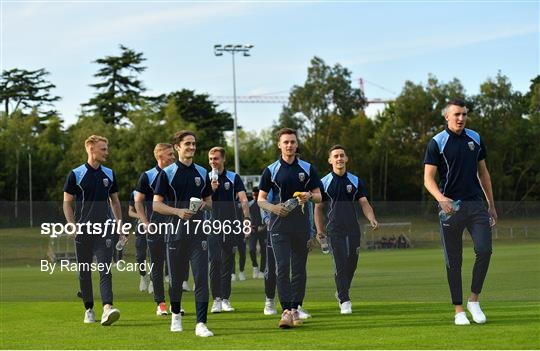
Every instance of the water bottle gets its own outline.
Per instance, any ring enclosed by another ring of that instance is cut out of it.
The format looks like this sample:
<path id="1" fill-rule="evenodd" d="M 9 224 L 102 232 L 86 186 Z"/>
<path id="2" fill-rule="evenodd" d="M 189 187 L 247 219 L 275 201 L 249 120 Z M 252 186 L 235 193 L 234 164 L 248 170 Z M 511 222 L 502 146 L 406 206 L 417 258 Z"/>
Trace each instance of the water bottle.
<path id="1" fill-rule="evenodd" d="M 210 176 L 211 176 L 211 181 L 217 181 L 219 176 L 218 171 L 217 169 L 212 169 Z"/>
<path id="2" fill-rule="evenodd" d="M 293 198 L 289 199 L 283 204 L 285 208 L 289 211 L 291 211 L 297 207 L 299 203 L 298 199 L 296 198 Z"/>
<path id="3" fill-rule="evenodd" d="M 328 241 L 326 236 L 322 237 L 319 237 L 319 241 L 321 248 L 322 253 L 324 254 L 328 254 L 330 251 L 330 249 Z"/>
<path id="4" fill-rule="evenodd" d="M 118 241 L 115 247 L 117 251 L 122 251 L 125 246 L 125 245 L 127 242 L 127 238 L 125 236 L 121 236 Z"/>
<path id="5" fill-rule="evenodd" d="M 441 209 L 439 212 L 439 217 L 442 222 L 445 222 L 449 220 L 455 212 L 459 211 L 461 203 L 461 200 L 456 200 L 458 201 L 452 201 L 452 206 L 453 212 L 451 213 L 447 213 L 443 210 Z"/>

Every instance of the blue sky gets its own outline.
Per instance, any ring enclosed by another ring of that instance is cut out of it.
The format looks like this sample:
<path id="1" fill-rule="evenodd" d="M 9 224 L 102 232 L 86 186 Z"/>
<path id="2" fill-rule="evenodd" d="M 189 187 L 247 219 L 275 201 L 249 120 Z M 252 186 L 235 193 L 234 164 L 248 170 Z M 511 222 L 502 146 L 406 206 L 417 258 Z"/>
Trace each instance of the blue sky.
<path id="1" fill-rule="evenodd" d="M 51 74 L 49 78 L 58 87 L 54 92 L 63 99 L 55 105 L 68 125 L 74 123 L 81 103 L 88 101 L 95 91 L 87 85 L 96 82 L 92 76 L 99 67 L 91 62 L 100 57 L 117 54 L 120 43 L 145 54 L 147 70 L 141 75 L 149 94 L 158 94 L 186 88 L 214 95 L 232 95 L 232 77 L 230 56 L 214 57 L 213 44 L 253 44 L 252 56 L 237 58 L 237 95 L 277 93 L 286 96 L 292 85 L 304 83 L 308 63 L 315 54 L 330 64 L 340 63 L 351 70 L 355 87 L 360 77 L 398 93 L 406 80 L 425 83 L 430 72 L 444 82 L 456 77 L 464 84 L 468 94 L 477 94 L 480 84 L 500 71 L 509 77 L 516 90 L 527 91 L 531 79 L 540 73 L 539 54 L 540 15 L 538 2 L 395 1 L 391 2 L 264 2 L 88 1 L 3 1 L 1 5 L 1 68 L 47 69 Z M 270 126 L 279 114 L 282 106 L 275 104 L 238 104 L 239 124 L 250 131 Z M 365 82 L 365 93 L 368 98 L 392 98 L 396 95 Z M 232 104 L 223 104 L 221 108 L 232 112 Z M 367 114 L 373 114 L 378 106 L 370 106 Z"/>

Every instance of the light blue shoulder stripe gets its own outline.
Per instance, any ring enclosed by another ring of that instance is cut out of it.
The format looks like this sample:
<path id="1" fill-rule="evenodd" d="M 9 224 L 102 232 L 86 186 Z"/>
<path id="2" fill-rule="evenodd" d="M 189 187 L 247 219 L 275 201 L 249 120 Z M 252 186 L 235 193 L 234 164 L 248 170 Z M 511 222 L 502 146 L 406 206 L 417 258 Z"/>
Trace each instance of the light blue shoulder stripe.
<path id="1" fill-rule="evenodd" d="M 311 164 L 307 162 L 300 159 L 298 159 L 298 163 L 301 168 L 309 175 L 310 175 L 311 168 Z"/>
<path id="2" fill-rule="evenodd" d="M 207 170 L 203 167 L 196 164 L 194 164 L 195 167 L 198 172 L 201 176 L 202 177 L 203 187 L 202 187 L 203 189 L 206 185 Z"/>
<path id="3" fill-rule="evenodd" d="M 102 166 L 101 167 L 103 171 L 106 175 L 111 181 L 112 182 L 114 182 L 114 178 L 113 171 L 109 168 Z"/>
<path id="4" fill-rule="evenodd" d="M 347 177 L 356 188 L 357 190 L 359 187 L 359 181 L 358 177 L 348 172 L 347 173 Z"/>
<path id="5" fill-rule="evenodd" d="M 172 164 L 164 168 L 163 170 L 167 176 L 168 180 L 168 183 L 171 184 L 174 177 L 178 169 L 178 167 L 176 163 L 172 163 Z"/>
<path id="6" fill-rule="evenodd" d="M 145 172 L 148 178 L 149 182 L 149 183 L 150 188 L 152 184 L 159 173 L 159 172 L 154 166 L 153 168 L 148 170 Z"/>
<path id="7" fill-rule="evenodd" d="M 330 173 L 321 179 L 321 181 L 323 185 L 324 190 L 326 193 L 333 179 L 333 175 L 334 174 Z"/>
<path id="8" fill-rule="evenodd" d="M 275 178 L 280 168 L 281 164 L 279 160 L 268 166 L 268 170 L 269 168 L 271 175 L 271 179 L 273 183 L 275 180 Z"/>
<path id="9" fill-rule="evenodd" d="M 79 186 L 87 171 L 87 168 L 85 164 L 84 164 L 80 166 L 72 170 L 72 171 L 75 175 L 76 179 L 76 184 Z"/>
<path id="10" fill-rule="evenodd" d="M 466 135 L 473 139 L 479 146 L 480 144 L 480 136 L 477 132 L 470 129 L 465 128 Z"/>
<path id="11" fill-rule="evenodd" d="M 442 155 L 445 146 L 448 140 L 449 136 L 448 132 L 445 130 L 432 137 L 436 142 L 439 148 L 439 153 L 441 153 Z"/>
<path id="12" fill-rule="evenodd" d="M 226 177 L 230 180 L 233 185 L 235 184 L 235 181 L 236 173 L 235 173 L 231 171 L 226 171 Z"/>

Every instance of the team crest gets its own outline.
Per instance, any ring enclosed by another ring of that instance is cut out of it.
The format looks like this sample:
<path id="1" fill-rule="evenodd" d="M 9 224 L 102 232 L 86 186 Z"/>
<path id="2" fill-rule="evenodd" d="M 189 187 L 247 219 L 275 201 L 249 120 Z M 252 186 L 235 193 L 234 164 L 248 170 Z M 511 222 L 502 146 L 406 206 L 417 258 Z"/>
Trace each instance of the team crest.
<path id="1" fill-rule="evenodd" d="M 196 177 L 194 178 L 195 184 L 198 188 L 201 184 L 201 179 L 200 177 Z"/>
<path id="2" fill-rule="evenodd" d="M 208 243 L 206 240 L 201 242 L 202 249 L 203 251 L 207 251 L 208 247 Z"/>
<path id="3" fill-rule="evenodd" d="M 299 176 L 299 180 L 302 182 L 304 182 L 305 178 L 305 173 L 303 172 L 301 172 L 297 175 Z"/>
<path id="4" fill-rule="evenodd" d="M 113 247 L 112 246 L 112 239 L 106 239 L 105 244 L 106 242 L 106 247 L 109 248 Z"/>
<path id="5" fill-rule="evenodd" d="M 109 179 L 108 178 L 104 178 L 102 179 L 104 187 L 108 187 L 109 183 Z"/>
<path id="6" fill-rule="evenodd" d="M 225 186 L 225 190 L 229 190 L 230 188 L 231 183 L 229 182 L 227 182 L 223 185 Z"/>
<path id="7" fill-rule="evenodd" d="M 348 193 L 351 193 L 352 191 L 352 185 L 350 184 L 346 186 L 346 189 Z"/>
<path id="8" fill-rule="evenodd" d="M 469 143 L 468 141 L 468 146 L 471 151 L 475 151 L 473 150 L 475 149 L 474 142 L 470 141 Z"/>

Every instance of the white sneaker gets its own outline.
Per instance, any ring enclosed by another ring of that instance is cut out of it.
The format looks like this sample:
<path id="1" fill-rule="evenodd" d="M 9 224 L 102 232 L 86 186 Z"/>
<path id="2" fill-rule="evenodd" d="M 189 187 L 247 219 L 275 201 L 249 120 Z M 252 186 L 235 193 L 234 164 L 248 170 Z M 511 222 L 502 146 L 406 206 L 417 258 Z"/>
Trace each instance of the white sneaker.
<path id="1" fill-rule="evenodd" d="M 311 316 L 306 310 L 301 307 L 303 306 L 298 306 L 297 310 L 299 315 L 299 318 L 302 319 L 306 319 L 311 318 Z"/>
<path id="2" fill-rule="evenodd" d="M 156 315 L 161 316 L 166 316 L 168 314 L 166 304 L 165 302 L 162 302 L 157 306 Z"/>
<path id="3" fill-rule="evenodd" d="M 183 316 L 185 315 L 185 310 L 181 307 L 180 311 L 180 315 Z M 172 306 L 170 305 L 168 310 L 169 312 L 169 314 L 173 315 L 172 308 Z"/>
<path id="4" fill-rule="evenodd" d="M 231 281 L 236 281 L 237 279 L 236 275 L 237 274 L 233 273 L 231 275 Z"/>
<path id="5" fill-rule="evenodd" d="M 462 312 L 455 314 L 455 325 L 469 325 L 470 323 L 470 322 L 467 317 L 465 312 Z"/>
<path id="6" fill-rule="evenodd" d="M 140 276 L 139 292 L 140 291 L 142 292 L 147 290 L 148 288 L 148 282 L 145 276 Z"/>
<path id="7" fill-rule="evenodd" d="M 181 332 L 183 331 L 182 324 L 182 318 L 181 314 L 173 314 L 175 313 L 172 314 L 170 330 L 172 332 Z"/>
<path id="8" fill-rule="evenodd" d="M 118 309 L 111 307 L 104 307 L 104 309 L 101 320 L 101 325 L 104 326 L 108 326 L 112 324 L 117 321 L 120 317 L 120 312 Z"/>
<path id="9" fill-rule="evenodd" d="M 266 298 L 264 309 L 263 313 L 265 314 L 263 315 L 273 315 L 277 314 L 276 308 L 274 299 Z"/>
<path id="10" fill-rule="evenodd" d="M 222 302 L 221 298 L 215 298 L 211 309 L 211 313 L 220 313 L 222 310 Z"/>
<path id="11" fill-rule="evenodd" d="M 148 292 L 149 294 L 153 294 L 154 290 L 153 286 L 153 282 L 151 280 L 148 285 Z"/>
<path id="12" fill-rule="evenodd" d="M 195 330 L 195 334 L 196 336 L 205 337 L 211 337 L 215 335 L 209 330 L 205 324 L 201 322 L 202 323 L 197 323 Z"/>
<path id="13" fill-rule="evenodd" d="M 223 299 L 221 302 L 221 307 L 223 311 L 227 312 L 231 312 L 235 310 L 232 306 L 229 300 L 227 299 Z"/>
<path id="14" fill-rule="evenodd" d="M 481 309 L 479 303 L 480 302 L 474 302 L 468 301 L 467 305 L 467 309 L 471 314 L 473 319 L 475 323 L 481 324 L 486 323 L 487 320 L 485 315 Z"/>
<path id="15" fill-rule="evenodd" d="M 243 271 L 240 271 L 239 274 L 239 280 L 241 281 L 245 281 L 246 279 L 245 275 Z"/>
<path id="16" fill-rule="evenodd" d="M 261 272 L 258 273 L 258 277 L 256 278 L 260 279 L 264 279 L 264 272 L 259 271 Z"/>
<path id="17" fill-rule="evenodd" d="M 351 301 L 347 301 L 345 302 L 340 304 L 341 312 L 339 313 L 344 314 L 352 314 L 352 305 Z"/>
<path id="18" fill-rule="evenodd" d="M 182 290 L 185 291 L 191 291 L 189 285 L 187 281 L 183 281 L 182 286 Z"/>
<path id="19" fill-rule="evenodd" d="M 95 314 L 93 310 L 93 309 L 90 308 L 85 311 L 84 323 L 94 323 L 95 321 Z"/>

